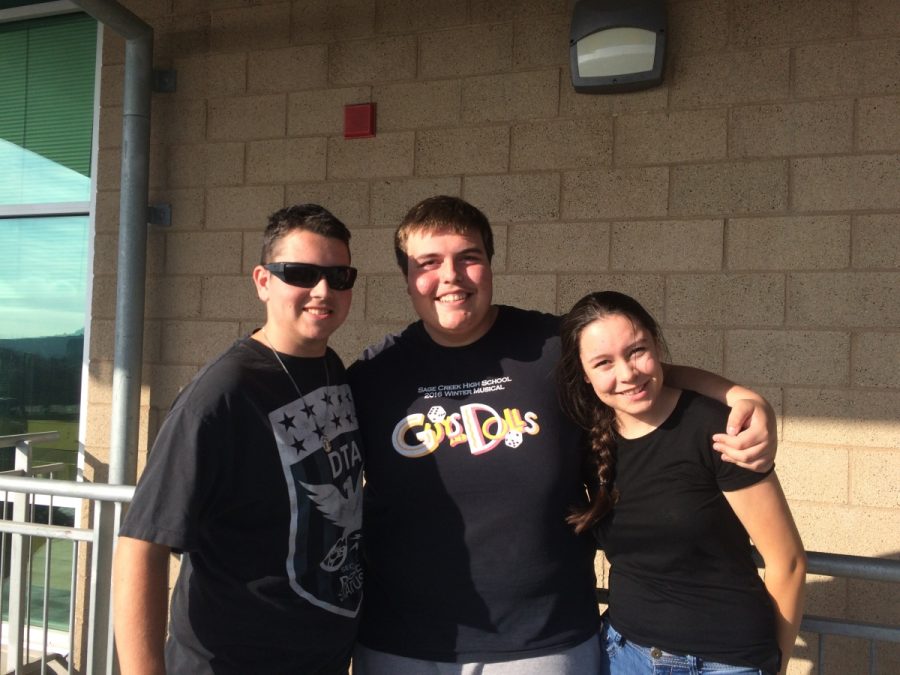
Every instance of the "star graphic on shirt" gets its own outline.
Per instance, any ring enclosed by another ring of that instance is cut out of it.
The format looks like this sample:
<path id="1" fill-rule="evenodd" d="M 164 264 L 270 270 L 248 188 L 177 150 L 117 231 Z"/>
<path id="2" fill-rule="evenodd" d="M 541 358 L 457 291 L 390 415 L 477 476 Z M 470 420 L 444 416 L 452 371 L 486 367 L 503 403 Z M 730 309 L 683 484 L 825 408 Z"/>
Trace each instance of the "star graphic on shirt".
<path id="1" fill-rule="evenodd" d="M 314 410 L 312 406 L 307 402 L 305 402 L 305 404 L 302 410 L 306 415 L 308 418 L 313 416 L 314 412 Z"/>
<path id="2" fill-rule="evenodd" d="M 283 413 L 283 418 L 279 423 L 284 426 L 285 430 L 296 427 L 293 422 L 294 418 L 293 416 L 289 416 L 285 413 Z"/>
<path id="3" fill-rule="evenodd" d="M 294 441 L 291 445 L 297 452 L 299 454 L 306 450 L 305 445 L 301 439 L 294 437 Z"/>
<path id="4" fill-rule="evenodd" d="M 316 422 L 314 428 L 314 430 L 320 440 L 324 438 L 325 436 L 324 430 L 323 428 L 319 426 L 318 422 Z"/>
<path id="5" fill-rule="evenodd" d="M 336 413 L 332 416 L 331 421 L 336 429 L 339 429 L 341 420 L 340 416 Z"/>
<path id="6" fill-rule="evenodd" d="M 329 395 L 327 391 L 323 393 L 322 401 L 327 405 L 325 406 L 327 406 L 332 404 L 332 400 L 330 395 Z"/>
<path id="7" fill-rule="evenodd" d="M 345 417 L 348 425 L 352 425 L 353 423 L 353 418 L 352 414 L 348 413 Z"/>

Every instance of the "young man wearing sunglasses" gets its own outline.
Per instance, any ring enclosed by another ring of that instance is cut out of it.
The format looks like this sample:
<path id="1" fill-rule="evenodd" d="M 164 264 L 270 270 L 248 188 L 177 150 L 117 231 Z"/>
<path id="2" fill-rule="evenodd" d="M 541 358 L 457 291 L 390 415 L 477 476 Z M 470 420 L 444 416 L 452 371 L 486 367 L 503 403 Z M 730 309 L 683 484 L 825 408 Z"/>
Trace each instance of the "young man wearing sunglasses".
<path id="1" fill-rule="evenodd" d="M 395 234 L 395 250 L 415 310 L 421 320 L 369 350 L 349 370 L 366 448 L 365 532 L 366 598 L 353 675 L 404 675 L 480 673 L 484 675 L 576 675 L 600 671 L 597 606 L 593 565 L 595 548 L 591 537 L 577 537 L 565 520 L 572 508 L 586 500 L 579 430 L 562 416 L 556 396 L 555 369 L 559 354 L 559 317 L 492 303 L 493 236 L 487 218 L 475 207 L 455 197 L 432 197 L 411 208 Z M 760 468 L 771 465 L 774 448 L 770 409 L 759 397 L 716 376 L 672 366 L 666 379 L 734 404 L 741 396 L 755 399 L 736 406 L 728 425 L 737 429 L 750 419 L 752 427 L 735 438 L 720 435 L 715 439 L 737 459 Z"/>
<path id="2" fill-rule="evenodd" d="M 264 236 L 261 259 L 252 274 L 258 297 L 266 305 L 266 323 L 205 366 L 180 394 L 161 427 L 121 530 L 114 563 L 114 608 L 117 645 L 122 675 L 153 673 L 217 674 L 276 673 L 346 674 L 360 610 L 362 575 L 360 553 L 362 459 L 356 417 L 344 368 L 326 341 L 348 316 L 356 270 L 350 266 L 349 230 L 320 205 L 299 205 L 273 213 Z M 166 639 L 167 571 L 170 552 L 183 553 Z"/>

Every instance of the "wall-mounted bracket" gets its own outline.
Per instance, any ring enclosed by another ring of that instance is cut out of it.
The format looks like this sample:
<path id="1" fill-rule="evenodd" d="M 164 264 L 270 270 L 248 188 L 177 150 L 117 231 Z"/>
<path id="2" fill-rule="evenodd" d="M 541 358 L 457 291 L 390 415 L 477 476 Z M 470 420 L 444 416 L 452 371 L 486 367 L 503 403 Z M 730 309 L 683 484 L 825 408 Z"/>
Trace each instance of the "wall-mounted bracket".
<path id="1" fill-rule="evenodd" d="M 147 222 L 152 225 L 163 227 L 170 227 L 172 223 L 172 209 L 171 204 L 164 203 L 162 204 L 154 204 L 148 206 L 147 215 Z"/>
<path id="2" fill-rule="evenodd" d="M 152 88 L 154 92 L 163 93 L 171 93 L 176 91 L 177 87 L 177 70 L 172 70 L 153 69 L 153 77 Z"/>

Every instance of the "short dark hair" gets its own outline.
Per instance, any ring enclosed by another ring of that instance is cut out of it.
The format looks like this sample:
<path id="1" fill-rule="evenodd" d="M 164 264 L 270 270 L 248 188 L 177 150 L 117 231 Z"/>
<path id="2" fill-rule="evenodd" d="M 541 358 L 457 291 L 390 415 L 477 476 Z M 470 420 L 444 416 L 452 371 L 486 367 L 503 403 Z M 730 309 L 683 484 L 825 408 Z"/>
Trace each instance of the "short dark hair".
<path id="1" fill-rule="evenodd" d="M 616 444 L 614 434 L 615 412 L 599 400 L 591 384 L 585 380 L 585 373 L 581 362 L 580 341 L 583 330 L 595 321 L 614 315 L 624 316 L 649 334 L 664 356 L 667 350 L 659 325 L 649 312 L 633 297 L 614 291 L 603 291 L 589 294 L 580 299 L 563 318 L 560 331 L 561 353 L 557 368 L 558 393 L 561 407 L 573 421 L 588 432 L 588 446 L 585 453 L 585 461 L 595 487 L 592 491 L 591 502 L 582 508 L 576 508 L 567 520 L 579 533 L 593 526 L 608 513 L 618 498 L 618 492 L 614 484 L 616 453 Z"/>
<path id="2" fill-rule="evenodd" d="M 279 241 L 295 230 L 308 231 L 325 237 L 332 238 L 342 241 L 348 248 L 351 235 L 347 227 L 336 217 L 321 205 L 308 203 L 290 206 L 281 209 L 269 216 L 268 224 L 264 233 L 260 260 L 260 264 L 266 264 L 270 262 Z"/>
<path id="3" fill-rule="evenodd" d="M 419 232 L 432 233 L 446 231 L 456 234 L 467 234 L 474 232 L 480 235 L 489 261 L 491 261 L 494 253 L 494 244 L 491 226 L 485 214 L 476 207 L 460 198 L 446 195 L 437 195 L 421 201 L 410 209 L 395 232 L 394 246 L 397 262 L 404 274 L 408 274 L 408 264 L 407 243 L 410 235 Z"/>

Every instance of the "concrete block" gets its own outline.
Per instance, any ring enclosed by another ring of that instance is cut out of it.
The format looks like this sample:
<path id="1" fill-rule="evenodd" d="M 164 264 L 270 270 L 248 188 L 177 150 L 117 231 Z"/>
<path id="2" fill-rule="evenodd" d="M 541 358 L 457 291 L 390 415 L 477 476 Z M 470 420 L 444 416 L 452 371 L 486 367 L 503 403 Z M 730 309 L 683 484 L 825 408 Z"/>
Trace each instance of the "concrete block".
<path id="1" fill-rule="evenodd" d="M 291 39 L 293 43 L 327 43 L 341 40 L 371 36 L 375 29 L 376 4 L 374 0 L 295 0 L 292 4 Z"/>
<path id="2" fill-rule="evenodd" d="M 791 160 L 791 206 L 793 210 L 806 211 L 900 209 L 900 195 L 897 178 L 900 173 L 900 155 L 868 155 L 864 156 L 824 157 Z"/>
<path id="3" fill-rule="evenodd" d="M 704 107 L 718 107 L 743 103 L 768 102 L 787 99 L 790 94 L 790 50 L 786 48 L 767 49 L 686 56 L 673 64 L 669 78 L 670 104 L 674 109 Z"/>
<path id="4" fill-rule="evenodd" d="M 849 385 L 850 357 L 850 336 L 849 332 L 825 331 L 790 331 L 730 330 L 726 332 L 725 350 L 725 376 L 735 381 L 752 384 L 758 383 L 771 384 L 826 386 L 845 386 Z"/>
<path id="5" fill-rule="evenodd" d="M 238 319 L 255 321 L 259 326 L 265 322 L 265 305 L 258 298 L 252 279 L 247 275 L 242 275 L 233 276 L 210 276 L 202 278 L 201 293 L 201 307 L 200 316 L 205 319 L 232 320 Z"/>
<path id="6" fill-rule="evenodd" d="M 733 109 L 730 116 L 729 155 L 733 157 L 761 157 L 805 155 L 850 152 L 853 144 L 853 100 L 837 100 L 833 101 L 818 101 L 756 106 L 746 106 Z"/>
<path id="7" fill-rule="evenodd" d="M 610 274 L 560 274 L 558 280 L 558 298 L 557 313 L 567 313 L 576 302 L 586 294 L 598 291 L 613 290 L 628 294 L 640 302 L 656 319 L 664 318 L 665 299 L 665 277 L 661 275 L 641 274 Z"/>
<path id="8" fill-rule="evenodd" d="M 124 109 L 120 106 L 102 106 L 99 111 L 100 118 L 98 132 L 98 148 L 121 148 L 122 140 L 123 121 L 122 114 Z"/>
<path id="9" fill-rule="evenodd" d="M 424 176 L 502 172 L 507 171 L 509 162 L 510 132 L 507 127 L 493 126 L 420 131 L 416 135 L 416 173 Z"/>
<path id="10" fill-rule="evenodd" d="M 199 189 L 170 189 L 154 191 L 150 196 L 150 203 L 167 203 L 171 205 L 172 211 L 172 227 L 182 231 L 197 230 L 202 229 L 205 217 L 204 209 L 205 205 L 204 190 Z"/>
<path id="11" fill-rule="evenodd" d="M 393 132 L 380 134 L 373 138 L 346 139 L 333 137 L 328 139 L 328 178 L 333 179 L 346 179 L 403 176 L 413 175 L 415 132 Z"/>
<path id="12" fill-rule="evenodd" d="M 174 145 L 169 148 L 167 160 L 168 179 L 167 186 L 173 188 L 226 185 L 241 185 L 244 181 L 244 167 L 245 145 L 239 142 Z"/>
<path id="13" fill-rule="evenodd" d="M 163 326 L 162 355 L 163 362 L 170 365 L 189 365 L 205 363 L 220 353 L 234 342 L 239 336 L 237 323 L 232 321 L 169 321 Z"/>
<path id="14" fill-rule="evenodd" d="M 731 44 L 743 47 L 753 47 L 782 44 L 795 44 L 801 35 L 804 41 L 828 41 L 848 37 L 853 34 L 854 9 L 852 0 L 794 0 L 790 2 L 760 3 L 753 0 L 737 0 L 732 17 Z"/>
<path id="15" fill-rule="evenodd" d="M 669 169 L 661 167 L 606 169 L 568 172 L 563 174 L 562 202 L 562 219 L 602 219 L 636 217 L 661 217 L 668 214 Z"/>
<path id="16" fill-rule="evenodd" d="M 592 169 L 610 166 L 612 155 L 612 121 L 608 116 L 588 119 L 557 119 L 518 123 L 512 127 L 510 169 L 516 171 L 574 169 Z"/>
<path id="17" fill-rule="evenodd" d="M 514 25 L 513 52 L 513 66 L 517 69 L 537 68 L 548 66 L 567 66 L 569 58 L 568 41 L 571 17 L 564 14 L 553 16 L 544 16 L 517 20 Z M 569 77 L 564 73 L 563 78 Z"/>
<path id="18" fill-rule="evenodd" d="M 776 463 L 776 468 L 779 480 L 791 505 L 797 501 L 818 502 L 837 505 L 849 503 L 850 477 L 850 455 L 856 452 L 832 445 L 815 445 L 786 442 L 779 445 Z"/>
<path id="19" fill-rule="evenodd" d="M 284 137 L 286 128 L 286 99 L 283 94 L 223 98 L 214 98 L 209 100 L 208 136 L 212 140 L 224 140 L 247 141 L 251 140 Z"/>
<path id="20" fill-rule="evenodd" d="M 565 224 L 510 225 L 508 233 L 508 271 L 515 272 L 598 272 L 609 269 L 609 254 L 610 242 L 609 225 L 604 223 L 575 223 Z"/>
<path id="21" fill-rule="evenodd" d="M 666 288 L 666 324 L 671 325 L 697 325 L 706 328 L 714 326 L 728 327 L 737 323 L 747 326 L 779 326 L 783 324 L 785 287 L 784 275 L 778 274 L 673 274 L 668 277 Z"/>
<path id="22" fill-rule="evenodd" d="M 466 23 L 468 16 L 467 0 L 383 0 L 377 4 L 376 28 L 379 33 L 410 33 L 458 26 Z"/>
<path id="23" fill-rule="evenodd" d="M 369 183 L 364 181 L 325 181 L 288 185 L 286 189 L 286 204 L 312 203 L 319 204 L 326 208 L 352 230 L 369 223 Z M 351 240 L 351 250 L 357 250 L 356 240 Z"/>
<path id="24" fill-rule="evenodd" d="M 566 0 L 471 0 L 471 18 L 473 22 L 480 23 L 512 21 L 523 17 L 527 18 L 563 12 L 567 4 Z"/>
<path id="25" fill-rule="evenodd" d="M 223 9 L 213 9 L 210 13 L 210 31 L 209 36 L 211 51 L 216 52 L 230 52 L 245 51 L 264 45 L 274 48 L 288 46 L 291 40 L 290 24 L 291 12 L 291 2 L 278 2 L 273 4 L 238 7 Z"/>
<path id="26" fill-rule="evenodd" d="M 881 331 L 853 333 L 851 355 L 851 384 L 856 387 L 900 388 L 900 333 Z"/>
<path id="27" fill-rule="evenodd" d="M 900 427 L 897 423 L 896 411 L 900 408 L 900 392 L 813 388 L 809 389 L 790 388 L 785 391 L 785 415 L 784 432 L 786 441 L 801 443 L 834 444 L 837 440 L 842 445 L 871 448 L 900 448 Z"/>
<path id="28" fill-rule="evenodd" d="M 853 217 L 853 234 L 852 263 L 854 268 L 882 268 L 895 269 L 900 268 L 900 215 L 886 215 L 857 216 Z"/>
<path id="29" fill-rule="evenodd" d="M 167 249 L 166 272 L 171 275 L 186 274 L 224 274 L 240 272 L 242 244 L 241 232 L 230 232 L 214 231 L 212 232 L 170 232 L 167 236 Z"/>
<path id="30" fill-rule="evenodd" d="M 669 92 L 668 84 L 643 91 L 604 95 L 600 96 L 575 92 L 571 82 L 571 75 L 566 73 L 569 65 L 564 65 L 561 75 L 560 102 L 560 117 L 590 118 L 629 112 L 637 113 L 641 112 L 664 111 L 668 108 Z"/>
<path id="31" fill-rule="evenodd" d="M 250 52 L 247 57 L 247 93 L 277 93 L 326 87 L 328 83 L 328 49 L 326 45 L 309 45 Z"/>
<path id="32" fill-rule="evenodd" d="M 367 346 L 379 344 L 385 335 L 400 332 L 408 324 L 403 322 L 378 322 L 359 321 L 346 323 L 329 339 L 329 346 L 337 352 L 345 364 L 349 366 L 358 357 Z"/>
<path id="33" fill-rule="evenodd" d="M 327 141 L 322 137 L 315 138 L 294 138 L 251 142 L 247 144 L 247 181 L 253 183 L 280 183 L 304 181 L 324 180 L 326 176 L 326 163 Z"/>
<path id="34" fill-rule="evenodd" d="M 859 32 L 863 35 L 895 35 L 900 33 L 900 15 L 897 11 L 896 3 L 892 0 L 860 0 L 857 18 Z"/>
<path id="35" fill-rule="evenodd" d="M 495 252 L 494 256 L 491 262 L 494 273 L 503 272 L 507 271 L 508 262 L 508 236 L 509 226 L 492 224 Z"/>
<path id="36" fill-rule="evenodd" d="M 88 365 L 88 376 L 89 380 L 88 389 L 89 393 L 88 400 L 96 404 L 110 404 L 112 400 L 112 382 L 114 369 L 112 361 L 101 361 L 92 359 Z"/>
<path id="37" fill-rule="evenodd" d="M 200 364 L 182 365 L 156 364 L 148 374 L 151 405 L 162 410 L 168 410 L 174 400 L 180 392 L 191 380 L 199 370 Z"/>
<path id="38" fill-rule="evenodd" d="M 512 174 L 496 176 L 474 176 L 463 178 L 463 197 L 486 213 L 492 222 L 516 222 L 555 219 L 559 217 L 560 190 L 560 175 L 552 172 L 542 174 Z"/>
<path id="39" fill-rule="evenodd" d="M 857 101 L 857 110 L 858 130 L 857 141 L 859 149 L 865 151 L 900 151 L 900 96 L 861 99 Z"/>
<path id="40" fill-rule="evenodd" d="M 166 320 L 177 318 L 197 318 L 200 314 L 200 278 L 191 276 L 170 276 L 161 277 L 157 276 L 149 277 L 146 284 L 146 305 L 145 314 L 148 318 Z"/>
<path id="41" fill-rule="evenodd" d="M 464 80 L 462 86 L 462 118 L 465 123 L 476 124 L 491 122 L 553 117 L 557 113 L 559 101 L 559 69 L 555 68 L 470 78 Z"/>
<path id="42" fill-rule="evenodd" d="M 396 228 L 411 207 L 426 198 L 437 195 L 459 196 L 461 192 L 461 179 L 457 177 L 448 177 L 444 178 L 422 178 L 396 179 L 373 182 L 371 186 L 371 224 L 375 226 L 385 226 Z"/>
<path id="43" fill-rule="evenodd" d="M 850 255 L 850 218 L 846 216 L 798 216 L 781 218 L 730 218 L 726 224 L 725 255 L 726 268 L 733 270 L 771 270 L 842 269 L 848 267 Z"/>
<path id="44" fill-rule="evenodd" d="M 256 186 L 254 187 L 228 187 L 212 188 L 208 190 L 206 208 L 206 228 L 212 230 L 228 229 L 235 230 L 250 229 L 256 232 L 263 231 L 269 215 L 284 205 L 284 189 L 280 186 Z"/>
<path id="45" fill-rule="evenodd" d="M 110 422 L 112 414 L 110 403 L 87 403 L 87 420 L 85 426 L 85 444 L 107 448 L 110 441 L 110 431 L 111 429 Z"/>
<path id="46" fill-rule="evenodd" d="M 788 275 L 786 318 L 788 325 L 799 326 L 833 327 L 842 329 L 853 328 L 877 328 L 900 327 L 900 293 L 896 292 L 900 284 L 900 273 L 857 272 L 853 273 L 796 273 Z"/>
<path id="47" fill-rule="evenodd" d="M 349 104 L 370 102 L 372 98 L 370 87 L 351 87 L 347 88 L 327 89 L 291 93 L 288 98 L 287 134 L 291 136 L 314 135 L 343 135 L 344 115 L 344 107 Z"/>
<path id="48" fill-rule="evenodd" d="M 693 110 L 689 112 L 629 114 L 618 116 L 615 122 L 615 161 L 617 165 L 669 164 L 683 162 L 707 161 L 725 158 L 727 150 L 726 110 Z"/>
<path id="49" fill-rule="evenodd" d="M 698 0 L 700 1 L 674 3 L 667 6 L 669 27 L 667 49 L 671 49 L 671 55 L 678 58 L 692 54 L 724 51 L 729 41 L 728 12 L 729 0 Z"/>
<path id="50" fill-rule="evenodd" d="M 794 502 L 792 506 L 792 512 L 806 549 L 832 553 L 849 553 L 866 556 L 890 556 L 896 553 L 896 532 L 900 531 L 900 509 L 875 509 L 841 505 L 833 505 L 816 502 Z M 836 672 L 859 672 L 852 669 Z"/>
<path id="51" fill-rule="evenodd" d="M 900 483 L 897 479 L 900 474 L 900 448 L 879 450 L 854 450 L 850 455 L 851 501 L 857 505 L 881 508 L 896 509 L 900 506 Z"/>
<path id="52" fill-rule="evenodd" d="M 118 232 L 119 226 L 120 202 L 120 192 L 117 189 L 113 190 L 98 190 L 96 197 L 96 207 L 94 216 L 96 232 Z"/>
<path id="53" fill-rule="evenodd" d="M 93 290 L 91 300 L 91 311 L 94 318 L 99 319 L 113 319 L 116 315 L 116 279 L 115 275 L 95 275 L 93 281 Z"/>
<path id="54" fill-rule="evenodd" d="M 99 84 L 100 88 L 100 105 L 104 107 L 113 107 L 123 105 L 124 85 L 124 65 L 117 64 L 115 65 L 104 65 L 101 69 Z"/>
<path id="55" fill-rule="evenodd" d="M 508 71 L 512 62 L 513 28 L 512 24 L 484 24 L 422 34 L 419 56 L 418 78 L 435 79 L 447 77 L 458 77 Z"/>
<path id="56" fill-rule="evenodd" d="M 116 276 L 117 264 L 118 238 L 117 234 L 101 233 L 97 233 L 94 238 L 93 272 L 95 275 L 112 276 Z"/>
<path id="57" fill-rule="evenodd" d="M 723 336 L 721 331 L 709 330 L 670 329 L 664 328 L 664 337 L 670 353 L 670 361 L 677 364 L 691 366 L 717 373 L 723 372 Z"/>
<path id="58" fill-rule="evenodd" d="M 786 210 L 788 203 L 788 168 L 786 162 L 778 160 L 762 160 L 758 161 L 673 166 L 671 170 L 671 212 L 677 214 L 737 214 L 766 213 Z"/>
<path id="59" fill-rule="evenodd" d="M 498 304 L 512 305 L 526 309 L 531 309 L 551 313 L 555 311 L 556 306 L 557 280 L 555 275 L 549 274 L 529 274 L 525 275 L 501 274 L 494 277 L 494 302 Z"/>
<path id="60" fill-rule="evenodd" d="M 797 96 L 803 98 L 813 98 L 833 96 L 850 97 L 857 95 L 880 95 L 900 93 L 900 80 L 896 76 L 900 66 L 900 37 L 870 40 L 837 41 L 799 46 L 794 49 L 794 89 Z"/>
<path id="61" fill-rule="evenodd" d="M 382 275 L 367 275 L 365 282 L 365 317 L 367 322 L 392 323 L 406 324 L 418 319 L 409 300 L 405 278 L 398 272 Z"/>
<path id="62" fill-rule="evenodd" d="M 206 101 L 194 99 L 168 99 L 154 98 L 151 113 L 151 142 L 168 143 L 199 143 L 205 141 L 206 131 Z"/>
<path id="63" fill-rule="evenodd" d="M 613 223 L 611 230 L 611 268 L 615 270 L 648 271 L 716 271 L 722 269 L 723 220 L 696 220 L 692 221 L 629 222 Z"/>
<path id="64" fill-rule="evenodd" d="M 210 17 L 208 13 L 191 13 L 186 15 L 180 14 L 176 12 L 157 24 L 156 41 L 154 48 L 154 56 L 169 65 L 175 56 L 188 56 L 209 53 Z M 161 3 L 155 3 L 158 7 Z"/>
<path id="65" fill-rule="evenodd" d="M 384 274 L 401 273 L 396 261 L 393 246 L 395 228 L 389 227 L 387 228 L 357 228 L 352 230 L 352 247 L 356 254 L 353 258 L 353 264 L 365 275 L 377 273 Z"/>
<path id="66" fill-rule="evenodd" d="M 359 41 L 341 42 L 334 45 L 329 49 L 329 75 L 331 83 L 343 85 L 415 79 L 416 75 L 416 51 L 417 45 L 415 36 L 393 36 L 391 37 Z"/>
<path id="67" fill-rule="evenodd" d="M 247 56 L 244 52 L 236 53 L 225 52 L 176 59 L 174 65 L 178 75 L 178 89 L 172 95 L 178 98 L 195 98 L 239 96 L 247 92 Z"/>
<path id="68" fill-rule="evenodd" d="M 456 80 L 440 80 L 436 81 L 401 83 L 375 86 L 372 97 L 377 103 L 377 129 L 382 130 L 415 130 L 433 127 L 454 126 L 459 125 L 461 105 L 460 82 Z"/>

